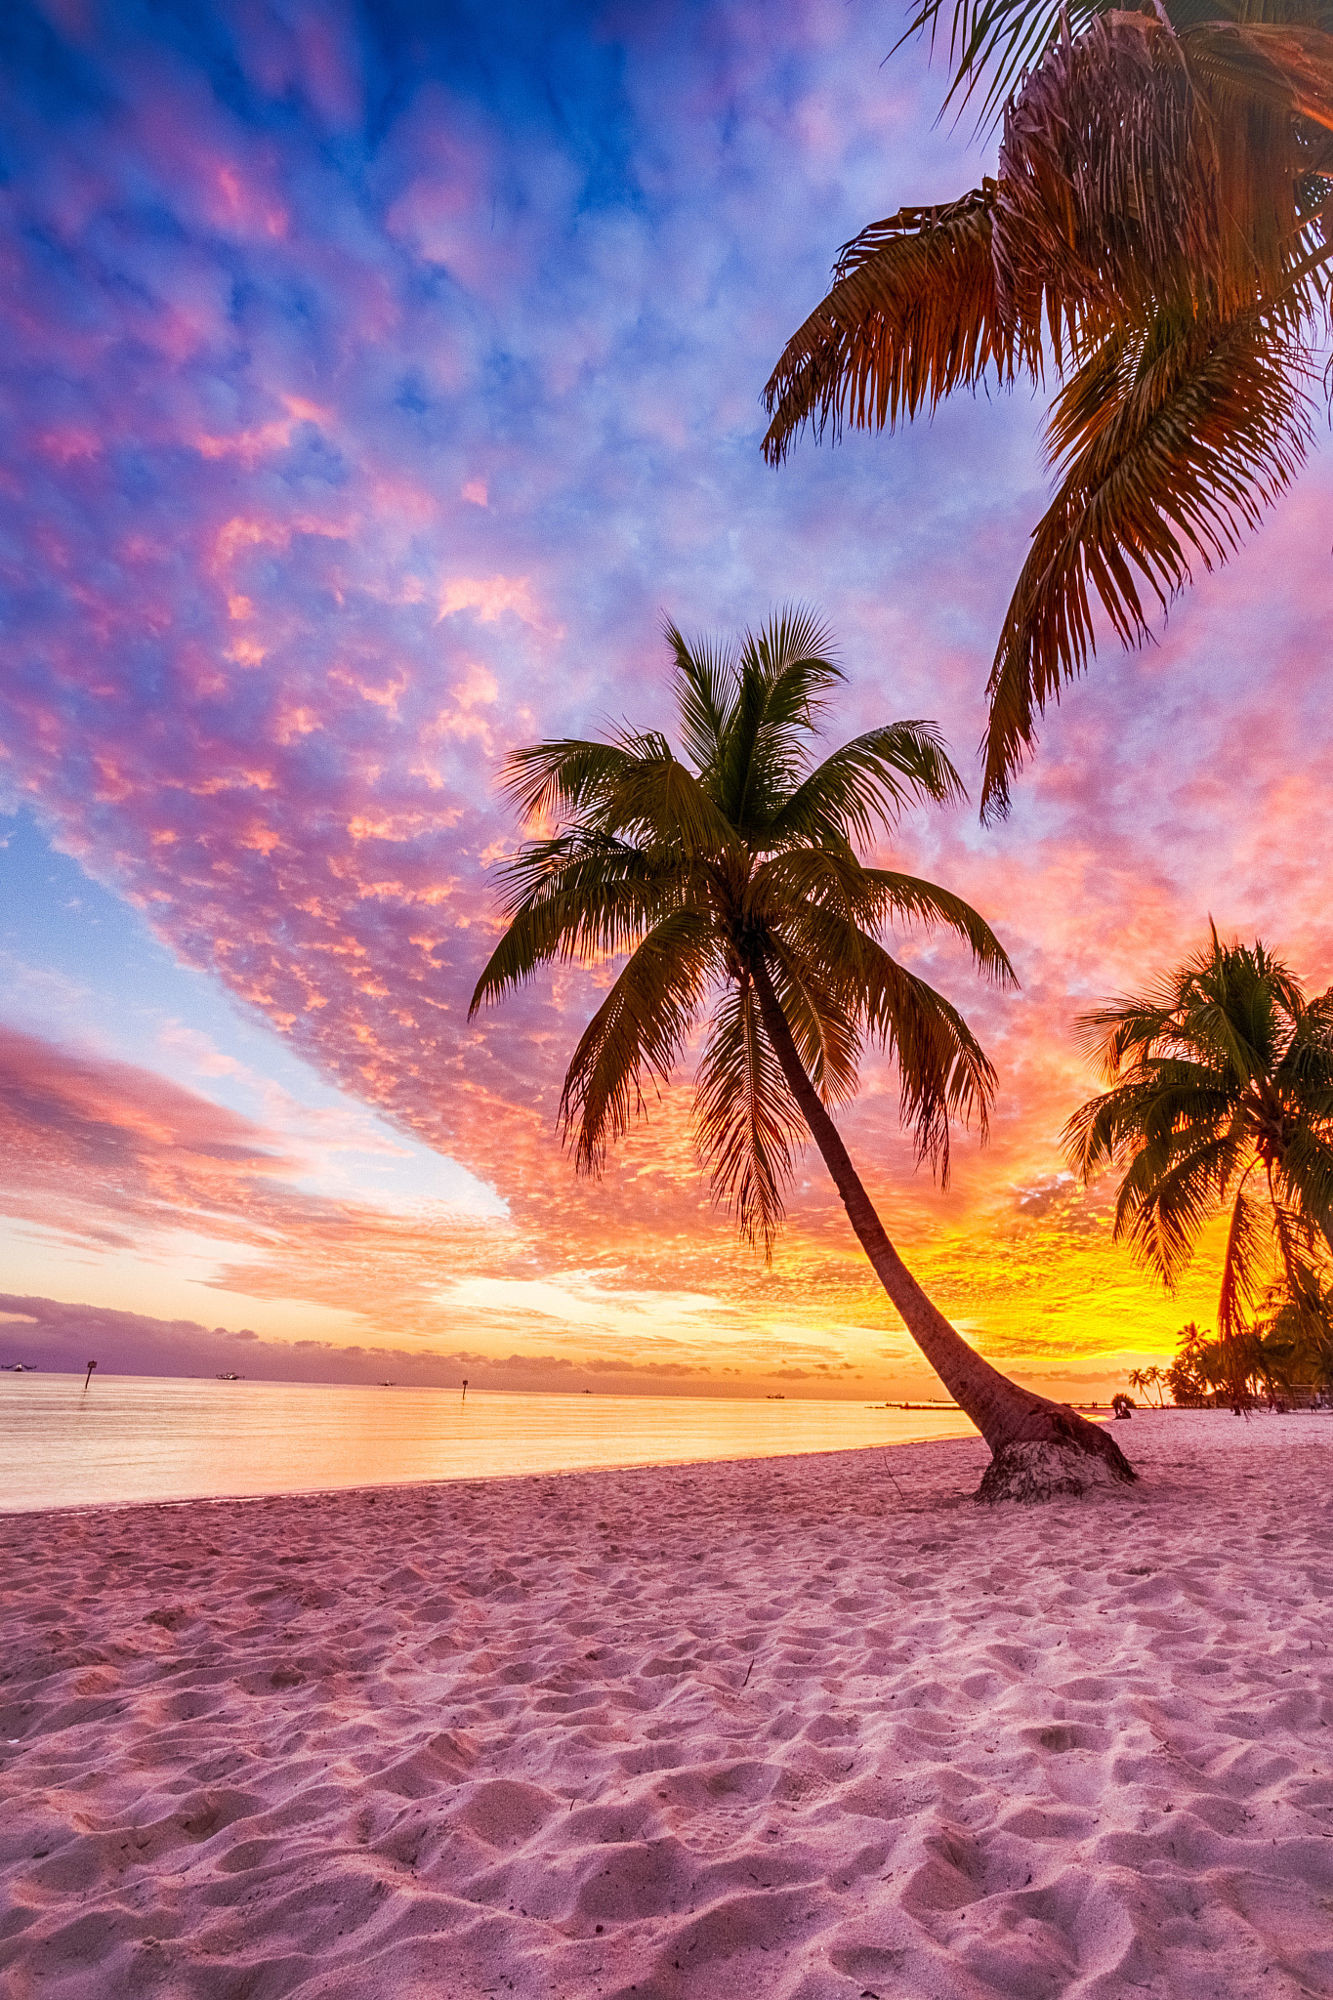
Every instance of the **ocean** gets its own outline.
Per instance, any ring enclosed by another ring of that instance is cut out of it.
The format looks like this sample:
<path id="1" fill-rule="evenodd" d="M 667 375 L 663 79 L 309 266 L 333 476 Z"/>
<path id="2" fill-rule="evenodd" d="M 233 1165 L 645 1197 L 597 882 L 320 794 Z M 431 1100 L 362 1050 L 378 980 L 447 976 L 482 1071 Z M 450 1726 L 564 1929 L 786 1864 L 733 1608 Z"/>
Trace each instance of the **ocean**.
<path id="1" fill-rule="evenodd" d="M 0 1373 L 0 1511 L 223 1497 L 815 1452 L 974 1434 L 970 1422 L 957 1410 L 904 1410 L 831 1400 L 755 1400 L 519 1393 L 422 1389 L 94 1375 L 86 1388 L 81 1374 Z"/>

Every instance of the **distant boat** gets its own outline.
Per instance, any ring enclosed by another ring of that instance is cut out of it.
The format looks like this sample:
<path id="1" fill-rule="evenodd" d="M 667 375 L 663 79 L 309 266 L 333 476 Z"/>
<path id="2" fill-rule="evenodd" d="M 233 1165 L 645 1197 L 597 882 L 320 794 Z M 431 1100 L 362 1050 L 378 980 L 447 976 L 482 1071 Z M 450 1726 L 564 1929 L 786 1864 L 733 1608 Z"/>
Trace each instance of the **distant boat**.
<path id="1" fill-rule="evenodd" d="M 221 1372 L 216 1375 L 216 1379 L 220 1381 L 238 1381 L 244 1379 L 242 1376 L 234 1372 Z"/>
<path id="2" fill-rule="evenodd" d="M 775 1394 L 767 1394 L 764 1400 L 785 1400 L 785 1395 L 780 1392 Z"/>
<path id="3" fill-rule="evenodd" d="M 19 1362 L 11 1364 L 0 1364 L 0 1372 L 33 1372 L 30 1365 Z"/>

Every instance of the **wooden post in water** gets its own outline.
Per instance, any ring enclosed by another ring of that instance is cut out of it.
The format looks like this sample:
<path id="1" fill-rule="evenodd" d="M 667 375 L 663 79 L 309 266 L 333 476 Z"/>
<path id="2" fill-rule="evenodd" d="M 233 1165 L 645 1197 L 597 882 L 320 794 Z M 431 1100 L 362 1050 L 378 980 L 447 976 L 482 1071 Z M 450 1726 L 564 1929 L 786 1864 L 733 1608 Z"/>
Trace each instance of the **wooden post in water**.
<path id="1" fill-rule="evenodd" d="M 462 1385 L 462 1394 L 460 1407 L 465 1403 L 468 1384 L 468 1378 L 463 1378 Z"/>
<path id="2" fill-rule="evenodd" d="M 85 1379 L 84 1392 L 86 1393 L 92 1374 L 98 1365 L 96 1360 L 90 1360 L 87 1364 Z"/>

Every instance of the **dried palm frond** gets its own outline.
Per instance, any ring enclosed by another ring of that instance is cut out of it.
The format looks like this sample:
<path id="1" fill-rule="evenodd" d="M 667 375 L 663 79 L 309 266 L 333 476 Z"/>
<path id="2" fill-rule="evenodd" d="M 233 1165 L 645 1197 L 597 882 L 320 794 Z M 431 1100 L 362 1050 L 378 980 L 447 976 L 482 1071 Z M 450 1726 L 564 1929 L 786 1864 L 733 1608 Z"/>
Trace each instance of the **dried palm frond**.
<path id="1" fill-rule="evenodd" d="M 1196 567 L 1218 567 L 1295 474 L 1311 434 L 1305 388 L 1311 341 L 1333 322 L 1333 0 L 1154 0 L 1140 10 L 1009 0 L 923 0 L 908 30 L 935 33 L 947 17 L 955 93 L 987 85 L 987 108 L 1007 99 L 997 177 L 944 209 L 903 209 L 844 247 L 829 294 L 790 342 L 767 386 L 766 457 L 780 463 L 803 425 L 838 438 L 844 426 L 889 429 L 962 387 L 1040 377 L 1047 356 L 1067 379 L 1050 418 L 1051 456 L 1062 478 L 1018 580 L 993 666 L 983 813 L 1006 810 L 1009 779 L 1033 744 L 1035 717 L 1089 661 L 1099 607 L 1123 644 L 1139 644 Z"/>
<path id="2" fill-rule="evenodd" d="M 1193 563 L 1211 569 L 1223 561 L 1303 463 L 1310 428 L 1303 353 L 1256 311 L 1221 326 L 1160 327 L 1155 343 L 1113 332 L 1075 375 L 1057 401 L 1049 428 L 1053 456 L 1065 471 L 1054 501 L 1038 528 L 1006 617 L 988 689 L 991 707 L 985 749 L 983 812 L 993 818 L 1007 808 L 1009 778 L 1035 743 L 1035 717 L 1085 665 L 1095 645 L 1094 596 L 1124 644 L 1137 644 L 1149 633 L 1144 594 L 1162 610 L 1191 579 Z"/>
<path id="3" fill-rule="evenodd" d="M 1017 335 L 999 312 L 991 240 L 995 182 L 988 182 L 943 208 L 906 208 L 870 226 L 842 249 L 829 294 L 790 340 L 764 390 L 765 405 L 772 419 L 762 447 L 769 463 L 778 464 L 805 423 L 837 439 L 846 421 L 856 428 L 891 428 L 961 387 L 972 387 L 988 376 L 1001 387 L 1023 373 L 1039 378 L 1042 361 L 1039 328 Z"/>
<path id="4" fill-rule="evenodd" d="M 1151 17 L 1123 12 L 1098 21 L 1075 43 L 1057 45 L 1026 83 L 1006 115 L 994 206 L 993 250 L 1000 312 L 1011 321 L 1031 322 L 1053 285 L 1087 332 L 1098 334 L 1130 313 L 1141 316 L 1166 300 L 1201 317 L 1225 318 L 1275 290 L 1292 218 L 1294 154 L 1287 140 L 1291 110 L 1257 92 L 1231 104 L 1223 125 L 1193 71 L 1191 44 Z"/>
<path id="5" fill-rule="evenodd" d="M 1118 0 L 954 0 L 947 35 L 948 57 L 953 74 L 944 102 L 962 108 L 979 96 L 978 130 L 986 129 L 1001 119 L 1006 102 L 1057 46 L 1078 39 L 1094 22 L 1122 13 Z M 1183 37 L 1199 26 L 1239 26 L 1315 36 L 1333 33 L 1333 7 L 1328 0 L 1153 0 L 1141 10 Z M 924 33 L 933 48 L 943 37 L 941 27 L 947 0 L 921 0 L 894 48 Z"/>

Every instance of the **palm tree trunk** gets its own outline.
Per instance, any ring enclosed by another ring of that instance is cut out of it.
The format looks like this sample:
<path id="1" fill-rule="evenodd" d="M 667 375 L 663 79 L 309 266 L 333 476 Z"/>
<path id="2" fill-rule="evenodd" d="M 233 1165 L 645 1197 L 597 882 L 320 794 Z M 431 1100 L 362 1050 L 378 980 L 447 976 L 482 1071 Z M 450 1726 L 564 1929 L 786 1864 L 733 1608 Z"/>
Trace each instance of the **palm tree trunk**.
<path id="1" fill-rule="evenodd" d="M 1131 1482 L 1137 1477 L 1109 1432 L 1072 1411 L 1014 1383 L 975 1352 L 934 1305 L 893 1247 L 835 1126 L 805 1070 L 766 967 L 760 961 L 751 970 L 764 1027 L 784 1075 L 840 1195 L 854 1231 L 890 1299 L 922 1353 L 991 1448 L 993 1459 L 977 1496 L 984 1499 L 1045 1497 L 1048 1492 L 1079 1490 L 1093 1480 L 1079 1477 L 1076 1456 L 1118 1479 Z"/>

